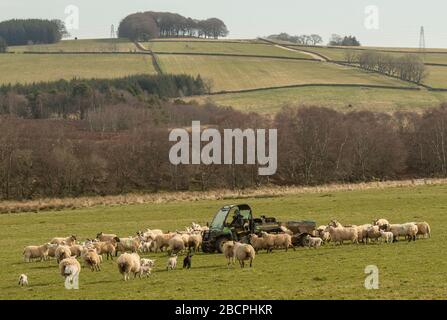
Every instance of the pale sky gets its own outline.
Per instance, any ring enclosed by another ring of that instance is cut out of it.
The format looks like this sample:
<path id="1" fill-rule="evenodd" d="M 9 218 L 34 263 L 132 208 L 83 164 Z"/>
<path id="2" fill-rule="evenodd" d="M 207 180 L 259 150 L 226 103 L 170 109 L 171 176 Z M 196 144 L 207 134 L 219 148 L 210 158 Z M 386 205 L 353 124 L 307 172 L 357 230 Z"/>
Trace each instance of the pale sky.
<path id="1" fill-rule="evenodd" d="M 217 17 L 225 21 L 230 31 L 230 38 L 253 38 L 281 32 L 286 32 L 293 35 L 316 33 L 321 35 L 326 43 L 333 32 L 341 35 L 350 34 L 357 36 L 363 45 L 380 46 L 418 47 L 420 26 L 425 26 L 426 47 L 447 48 L 447 0 L 322 0 L 318 1 L 306 0 L 157 0 L 128 0 L 124 1 L 108 0 L 0 0 L 0 21 L 15 18 L 56 18 L 66 21 L 65 9 L 69 4 L 79 7 L 79 30 L 68 30 L 72 35 L 81 38 L 104 38 L 109 37 L 112 24 L 118 25 L 120 20 L 128 14 L 140 11 L 168 11 L 199 19 Z M 369 29 L 365 27 L 365 9 L 372 5 L 378 9 L 378 29 Z"/>

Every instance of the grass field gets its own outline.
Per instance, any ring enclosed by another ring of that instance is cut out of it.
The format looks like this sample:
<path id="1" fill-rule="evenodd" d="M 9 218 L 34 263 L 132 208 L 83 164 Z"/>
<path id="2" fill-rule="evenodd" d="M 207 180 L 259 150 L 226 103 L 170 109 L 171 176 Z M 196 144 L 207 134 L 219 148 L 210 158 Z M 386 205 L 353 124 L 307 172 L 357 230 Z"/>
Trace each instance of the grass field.
<path id="1" fill-rule="evenodd" d="M 279 48 L 271 45 L 265 44 L 233 43 L 227 43 L 221 42 L 211 43 L 198 41 L 186 42 L 163 41 L 161 42 L 147 42 L 142 44 L 145 46 L 155 52 L 181 53 L 209 53 L 226 54 L 249 55 L 271 56 L 305 58 L 311 58 L 307 55 Z"/>
<path id="2" fill-rule="evenodd" d="M 121 77 L 134 74 L 153 74 L 155 73 L 150 56 L 144 55 L 120 55 L 106 54 L 102 55 L 94 54 L 90 55 L 86 54 L 80 55 L 66 55 L 40 54 L 36 55 L 32 54 L 5 54 L 0 56 L 0 84 L 17 83 L 29 83 L 43 81 L 50 81 L 62 79 L 83 78 L 112 78 Z"/>
<path id="3" fill-rule="evenodd" d="M 432 87 L 437 88 L 447 88 L 447 67 L 433 66 L 428 66 L 427 69 L 428 74 L 426 79 L 424 79 L 423 83 Z"/>
<path id="4" fill-rule="evenodd" d="M 66 290 L 55 261 L 24 263 L 21 256 L 24 245 L 45 243 L 53 237 L 75 234 L 81 239 L 94 236 L 98 232 L 115 232 L 122 236 L 127 236 L 147 227 L 169 230 L 181 229 L 193 221 L 203 223 L 210 220 L 219 207 L 228 201 L 209 201 L 106 207 L 64 211 L 0 215 L 0 259 L 2 266 L 0 273 L 0 299 L 7 299 L 350 299 L 446 299 L 447 285 L 444 280 L 447 269 L 447 261 L 444 255 L 447 245 L 444 239 L 447 235 L 447 208 L 446 185 L 430 186 L 316 193 L 270 198 L 245 199 L 240 201 L 249 203 L 257 216 L 264 214 L 274 216 L 283 221 L 297 219 L 313 219 L 319 224 L 327 224 L 333 217 L 344 223 L 370 223 L 375 217 L 386 217 L 392 222 L 418 221 L 425 220 L 432 225 L 432 238 L 409 243 L 402 241 L 395 244 L 347 245 L 341 246 L 328 245 L 316 250 L 300 248 L 295 251 L 284 252 L 278 250 L 271 254 L 262 252 L 257 255 L 252 269 L 227 268 L 224 257 L 219 254 L 196 254 L 193 259 L 193 269 L 186 271 L 181 269 L 168 272 L 164 269 L 167 258 L 165 254 L 150 254 L 149 257 L 157 259 L 157 266 L 150 279 L 123 281 L 115 263 L 107 260 L 103 263 L 101 272 L 94 273 L 84 268 L 80 276 L 80 290 Z M 367 265 L 376 265 L 379 269 L 380 290 L 366 290 L 363 285 L 366 276 L 363 271 Z M 29 276 L 30 287 L 18 288 L 17 280 L 21 272 Z"/>
<path id="5" fill-rule="evenodd" d="M 370 110 L 387 112 L 402 111 L 420 111 L 432 107 L 436 107 L 443 103 L 447 102 L 447 92 L 431 92 L 426 90 L 410 91 L 368 88 L 303 87 L 305 88 L 298 88 L 274 89 L 253 92 L 222 94 L 207 96 L 185 98 L 186 102 L 194 100 L 200 103 L 204 103 L 209 101 L 219 105 L 231 106 L 236 109 L 248 112 L 254 111 L 262 113 L 274 113 L 278 111 L 285 105 L 291 105 L 296 106 L 305 105 L 310 106 L 314 105 L 319 106 L 323 106 L 341 111 L 366 110 Z"/>
<path id="6" fill-rule="evenodd" d="M 204 78 L 213 80 L 213 92 L 248 89 L 301 84 L 329 83 L 360 84 L 365 84 L 399 86 L 409 86 L 404 82 L 373 73 L 368 73 L 357 69 L 320 62 L 306 61 L 295 61 L 275 59 L 243 58 L 226 57 L 192 56 L 162 55 L 157 57 L 164 73 L 188 74 L 195 76 L 199 74 Z"/>
<path id="7" fill-rule="evenodd" d="M 137 51 L 135 44 L 126 39 L 90 39 L 86 40 L 65 40 L 55 44 L 39 45 L 13 46 L 8 48 L 8 52 L 18 52 L 18 53 L 26 51 L 33 52 L 104 52 L 130 52 Z"/>

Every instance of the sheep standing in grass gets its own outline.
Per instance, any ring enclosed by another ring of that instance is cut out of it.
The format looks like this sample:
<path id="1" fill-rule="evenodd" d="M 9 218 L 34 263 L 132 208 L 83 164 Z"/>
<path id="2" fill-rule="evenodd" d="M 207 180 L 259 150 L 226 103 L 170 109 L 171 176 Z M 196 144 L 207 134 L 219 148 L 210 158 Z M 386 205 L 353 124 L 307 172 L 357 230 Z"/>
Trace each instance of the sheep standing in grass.
<path id="1" fill-rule="evenodd" d="M 415 223 L 418 228 L 417 236 L 422 235 L 423 238 L 430 238 L 431 236 L 431 230 L 430 225 L 426 222 L 417 222 Z"/>
<path id="2" fill-rule="evenodd" d="M 131 273 L 134 273 L 134 279 L 138 273 L 139 275 L 141 266 L 141 261 L 140 256 L 136 253 L 123 253 L 118 257 L 117 262 L 119 272 L 123 275 L 124 282 L 125 280 L 126 282 L 129 278 Z"/>
<path id="3" fill-rule="evenodd" d="M 119 252 L 130 252 L 135 253 L 137 252 L 140 245 L 140 239 L 136 237 L 130 237 L 126 238 L 119 238 L 119 240 L 116 244 L 116 254 Z"/>
<path id="4" fill-rule="evenodd" d="M 379 226 L 377 225 L 373 225 L 375 226 L 370 226 L 367 230 L 367 235 L 368 239 L 376 241 L 382 237 L 380 236 L 382 236 L 380 232 L 381 230 Z"/>
<path id="5" fill-rule="evenodd" d="M 418 230 L 417 224 L 413 223 L 405 223 L 403 224 L 391 224 L 389 228 L 390 229 L 389 231 L 393 233 L 393 242 L 398 241 L 400 236 L 404 236 L 406 238 L 410 241 L 412 240 L 415 241 Z"/>
<path id="6" fill-rule="evenodd" d="M 323 241 L 323 244 L 329 242 L 330 242 L 330 234 L 327 230 L 326 232 L 326 226 L 322 225 L 324 226 L 319 226 L 316 230 L 316 236 L 320 237 Z"/>
<path id="7" fill-rule="evenodd" d="M 169 246 L 168 247 L 168 252 L 169 254 L 174 253 L 172 254 L 177 254 L 185 249 L 184 240 L 181 235 L 177 235 L 173 237 L 168 241 Z"/>
<path id="8" fill-rule="evenodd" d="M 259 250 L 262 250 L 267 249 L 266 240 L 262 237 L 260 237 L 255 234 L 251 234 L 249 237 L 250 244 L 251 244 L 257 254 Z"/>
<path id="9" fill-rule="evenodd" d="M 317 248 L 321 246 L 323 242 L 323 240 L 319 237 L 313 237 L 309 235 L 307 235 L 306 238 L 306 242 L 308 247 L 311 248 Z"/>
<path id="10" fill-rule="evenodd" d="M 168 233 L 166 234 L 160 234 L 155 237 L 155 241 L 156 245 L 155 248 L 155 252 L 162 251 L 163 251 L 164 248 L 168 248 L 169 246 L 169 240 L 177 234 L 175 233 Z"/>
<path id="11" fill-rule="evenodd" d="M 173 270 L 175 269 L 177 264 L 177 260 L 178 256 L 176 255 L 171 256 L 168 260 L 167 264 L 167 268 L 168 272 L 169 270 Z"/>
<path id="12" fill-rule="evenodd" d="M 275 246 L 275 235 L 271 234 L 269 234 L 263 231 L 262 233 L 261 231 L 261 235 L 264 240 L 265 244 L 265 247 L 267 251 L 267 253 L 272 251 Z"/>
<path id="13" fill-rule="evenodd" d="M 335 244 L 339 244 L 342 245 L 344 241 L 350 241 L 353 243 L 358 243 L 358 232 L 357 228 L 353 227 L 345 227 L 341 226 L 335 227 L 331 225 L 331 226 L 327 227 L 327 231 L 330 233 L 331 241 L 335 243 Z"/>
<path id="14" fill-rule="evenodd" d="M 63 259 L 59 264 L 59 269 L 62 276 L 66 279 L 68 278 L 68 280 L 72 285 L 74 280 L 77 276 L 78 276 L 81 271 L 81 266 L 79 262 L 74 258 L 72 257 L 68 257 L 70 258 Z"/>
<path id="15" fill-rule="evenodd" d="M 392 232 L 388 232 L 383 230 L 380 230 L 381 238 L 381 240 L 385 242 L 386 243 L 392 243 L 393 241 L 393 234 Z"/>
<path id="16" fill-rule="evenodd" d="M 86 264 L 86 265 L 90 267 L 91 271 L 101 271 L 100 265 L 102 260 L 101 257 L 94 248 L 90 248 L 92 249 L 86 249 L 86 250 L 83 254 L 83 259 Z"/>
<path id="17" fill-rule="evenodd" d="M 223 244 L 223 251 L 224 255 L 228 262 L 227 265 L 229 268 L 230 264 L 234 264 L 234 241 L 228 241 Z"/>
<path id="18" fill-rule="evenodd" d="M 75 244 L 77 239 L 75 235 L 71 235 L 71 236 L 63 238 L 64 237 L 56 237 L 52 239 L 50 243 L 53 244 L 62 245 L 62 244 L 66 245 L 71 246 Z"/>
<path id="19" fill-rule="evenodd" d="M 254 248 L 249 244 L 243 244 L 239 242 L 235 242 L 234 245 L 234 257 L 239 261 L 241 268 L 245 268 L 245 261 L 249 260 L 250 264 L 250 268 L 251 267 L 256 254 Z"/>
<path id="20" fill-rule="evenodd" d="M 363 224 L 365 225 L 356 226 L 356 228 L 358 232 L 358 241 L 366 244 L 368 241 L 368 229 L 373 226 L 370 224 Z"/>
<path id="21" fill-rule="evenodd" d="M 104 242 L 110 241 L 118 237 L 117 236 L 116 234 L 105 234 L 102 232 L 101 232 L 96 235 L 96 239 L 97 239 Z"/>
<path id="22" fill-rule="evenodd" d="M 147 259 L 141 259 L 140 264 L 140 272 L 139 276 L 140 278 L 143 276 L 149 277 L 150 274 L 155 265 L 155 260 Z"/>
<path id="23" fill-rule="evenodd" d="M 58 264 L 59 263 L 63 260 L 70 257 L 72 255 L 69 247 L 65 245 L 59 245 L 56 249 L 55 253 L 55 257 Z"/>
<path id="24" fill-rule="evenodd" d="M 51 245 L 52 244 L 48 243 L 40 246 L 28 246 L 24 248 L 23 254 L 24 260 L 25 262 L 29 262 L 33 259 L 39 259 L 39 261 L 46 260 L 48 255 L 49 247 L 50 249 Z"/>
<path id="25" fill-rule="evenodd" d="M 140 244 L 139 251 L 143 253 L 147 253 L 151 252 L 152 246 L 153 241 L 151 240 L 145 241 L 147 240 L 143 240 Z"/>
<path id="26" fill-rule="evenodd" d="M 147 230 L 143 232 L 141 231 L 137 232 L 137 234 L 140 238 L 141 240 L 150 241 L 154 241 L 157 235 L 159 235 L 163 234 L 163 231 L 159 229 L 153 229 L 155 230 L 148 229 Z"/>
<path id="27" fill-rule="evenodd" d="M 287 252 L 289 247 L 291 247 L 295 250 L 294 246 L 292 244 L 292 237 L 288 234 L 283 233 L 285 234 L 280 234 L 274 235 L 274 245 L 276 248 L 283 249 Z"/>
<path id="28" fill-rule="evenodd" d="M 94 242 L 91 246 L 96 249 L 96 250 L 99 255 L 103 255 L 106 254 L 107 261 L 108 259 L 109 261 L 109 256 L 113 261 L 113 256 L 116 255 L 116 249 L 117 243 L 113 238 L 111 241 L 103 242 L 102 241 Z"/>
<path id="29" fill-rule="evenodd" d="M 81 245 L 76 245 L 69 246 L 70 251 L 72 256 L 76 257 L 80 257 L 82 254 L 83 249 L 84 251 L 84 247 Z"/>
<path id="30" fill-rule="evenodd" d="M 390 223 L 389 224 L 388 220 L 381 218 L 383 219 L 378 219 L 374 220 L 372 224 L 377 226 L 382 230 L 389 231 Z"/>
<path id="31" fill-rule="evenodd" d="M 193 234 L 189 236 L 188 241 L 187 247 L 194 252 L 198 252 L 202 244 L 203 239 L 202 238 L 201 234 Z"/>
<path id="32" fill-rule="evenodd" d="M 21 274 L 19 278 L 18 284 L 21 286 L 28 286 L 28 279 L 27 275 L 23 274 Z"/>
<path id="33" fill-rule="evenodd" d="M 50 244 L 50 246 L 48 250 L 48 257 L 51 258 L 55 258 L 55 254 L 56 250 L 59 245 L 55 244 Z"/>

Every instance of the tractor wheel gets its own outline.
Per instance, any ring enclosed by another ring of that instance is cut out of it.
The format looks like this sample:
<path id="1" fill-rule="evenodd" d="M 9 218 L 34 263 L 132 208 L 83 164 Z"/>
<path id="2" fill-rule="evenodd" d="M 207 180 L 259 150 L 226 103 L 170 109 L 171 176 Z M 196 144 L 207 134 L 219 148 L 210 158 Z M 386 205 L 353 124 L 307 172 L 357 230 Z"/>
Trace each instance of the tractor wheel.
<path id="1" fill-rule="evenodd" d="M 216 242 L 216 249 L 219 253 L 223 253 L 223 247 L 224 243 L 228 241 L 228 239 L 224 237 L 219 238 Z"/>

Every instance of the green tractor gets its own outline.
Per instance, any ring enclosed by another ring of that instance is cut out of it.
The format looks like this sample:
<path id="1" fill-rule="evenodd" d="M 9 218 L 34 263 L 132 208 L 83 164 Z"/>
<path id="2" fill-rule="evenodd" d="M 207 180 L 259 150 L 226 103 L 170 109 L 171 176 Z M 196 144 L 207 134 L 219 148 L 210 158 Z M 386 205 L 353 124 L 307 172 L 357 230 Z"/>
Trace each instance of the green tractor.
<path id="1" fill-rule="evenodd" d="M 228 205 L 223 207 L 217 212 L 208 228 L 210 229 L 203 233 L 203 239 L 202 248 L 205 253 L 212 253 L 216 251 L 222 252 L 224 243 L 231 240 L 244 242 L 248 243 L 249 234 L 259 234 L 263 231 L 270 233 L 278 233 L 282 232 L 281 223 L 277 222 L 275 218 L 262 216 L 259 218 L 253 218 L 252 210 L 248 204 L 241 204 L 239 205 Z M 291 229 L 297 238 L 303 239 L 305 235 L 311 233 L 315 228 L 315 222 L 300 221 L 298 222 L 289 222 L 283 225 Z"/>

